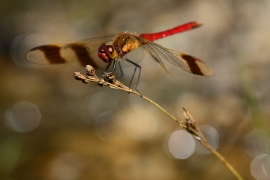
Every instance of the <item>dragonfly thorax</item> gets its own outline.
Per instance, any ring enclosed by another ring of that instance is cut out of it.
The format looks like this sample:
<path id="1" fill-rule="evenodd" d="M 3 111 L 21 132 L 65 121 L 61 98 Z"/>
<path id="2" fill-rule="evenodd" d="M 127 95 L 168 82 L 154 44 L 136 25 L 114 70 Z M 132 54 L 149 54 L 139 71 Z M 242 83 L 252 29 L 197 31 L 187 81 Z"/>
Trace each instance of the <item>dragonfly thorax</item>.
<path id="1" fill-rule="evenodd" d="M 118 53 L 121 57 L 125 55 L 125 54 L 134 50 L 139 46 L 139 42 L 135 36 L 131 34 L 127 33 L 120 33 L 115 39 L 113 43 L 114 46 L 117 47 Z"/>
<path id="2" fill-rule="evenodd" d="M 98 52 L 98 56 L 105 62 L 108 63 L 112 61 L 113 60 L 115 60 L 118 56 L 116 51 L 115 48 L 111 45 L 102 44 L 99 48 Z"/>

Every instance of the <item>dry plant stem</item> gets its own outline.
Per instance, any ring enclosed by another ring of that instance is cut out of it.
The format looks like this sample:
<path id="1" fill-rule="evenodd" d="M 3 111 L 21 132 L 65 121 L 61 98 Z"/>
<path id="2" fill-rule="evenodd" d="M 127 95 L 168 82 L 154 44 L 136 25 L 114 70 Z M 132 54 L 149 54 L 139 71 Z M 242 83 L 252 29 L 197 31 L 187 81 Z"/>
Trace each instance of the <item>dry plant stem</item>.
<path id="1" fill-rule="evenodd" d="M 122 83 L 115 79 L 114 75 L 104 73 L 103 78 L 99 78 L 95 73 L 95 69 L 91 66 L 87 65 L 86 68 L 87 74 L 83 75 L 78 72 L 74 72 L 73 76 L 74 76 L 75 79 L 80 80 L 84 83 L 94 82 L 101 86 L 107 86 L 114 89 L 118 89 L 121 90 L 137 95 L 151 103 L 157 107 L 171 118 L 183 128 L 187 130 L 190 133 L 204 146 L 218 158 L 231 172 L 238 180 L 243 180 L 239 173 L 235 170 L 231 164 L 228 163 L 224 157 L 211 147 L 198 127 L 195 121 L 190 114 L 190 113 L 183 108 L 183 115 L 185 116 L 186 122 L 180 121 L 178 120 L 159 105 L 150 99 L 146 97 L 124 85 Z"/>
<path id="2" fill-rule="evenodd" d="M 241 176 L 228 161 L 219 153 L 211 147 L 208 143 L 208 142 L 202 140 L 200 143 L 205 147 L 217 157 L 231 172 L 238 180 L 243 180 L 243 178 Z"/>
<path id="3" fill-rule="evenodd" d="M 151 103 L 157 107 L 166 114 L 170 117 L 177 123 L 182 127 L 186 129 L 186 127 L 183 122 L 178 120 L 173 116 L 169 113 L 163 108 L 159 105 L 150 99 L 144 96 L 141 97 Z M 140 95 L 136 92 L 134 94 Z"/>
<path id="4" fill-rule="evenodd" d="M 189 129 L 187 130 L 192 132 L 192 134 L 197 134 L 195 135 L 201 138 L 199 139 L 198 139 L 195 137 L 199 142 L 211 152 L 225 165 L 238 180 L 243 180 L 243 178 L 241 176 L 234 168 L 223 156 L 210 146 L 203 134 L 201 132 L 196 123 L 196 122 L 188 111 L 184 108 L 183 109 L 183 115 L 184 115 L 186 120 L 188 123 L 188 125 L 191 124 L 188 128 Z"/>

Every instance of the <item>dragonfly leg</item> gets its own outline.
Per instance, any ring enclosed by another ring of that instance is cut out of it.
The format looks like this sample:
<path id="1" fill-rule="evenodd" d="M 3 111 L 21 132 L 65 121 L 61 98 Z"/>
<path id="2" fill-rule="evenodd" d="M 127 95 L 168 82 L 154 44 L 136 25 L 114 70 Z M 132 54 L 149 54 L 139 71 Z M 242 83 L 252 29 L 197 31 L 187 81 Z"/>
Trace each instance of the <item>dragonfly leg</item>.
<path id="1" fill-rule="evenodd" d="M 111 72 L 108 73 L 111 74 L 115 71 L 115 70 L 117 62 L 116 60 L 112 60 L 115 61 L 113 63 L 113 67 L 111 71 Z M 105 71 L 107 71 L 107 70 L 109 67 L 109 65 L 108 65 Z"/>
<path id="2" fill-rule="evenodd" d="M 116 78 L 120 78 L 124 76 L 124 74 L 120 61 L 118 61 L 118 63 L 120 70 L 121 75 L 118 77 Z"/>
<path id="3" fill-rule="evenodd" d="M 135 89 L 136 89 L 136 90 L 141 96 L 142 98 L 142 95 L 138 89 L 138 84 L 140 79 L 141 71 L 141 66 L 134 62 L 126 58 L 125 59 L 126 61 L 134 65 L 135 67 L 134 72 L 132 76 L 131 80 L 129 84 L 129 89 L 130 87 L 134 77 L 138 67 L 139 71 L 139 72 L 137 81 Z"/>
<path id="4" fill-rule="evenodd" d="M 108 70 L 112 62 L 113 61 L 110 61 L 105 70 L 105 72 Z"/>
<path id="5" fill-rule="evenodd" d="M 105 70 L 102 74 L 100 78 L 104 79 L 106 76 L 106 74 L 105 74 L 111 65 L 112 63 L 112 61 L 110 61 Z M 108 73 L 108 74 L 112 74 L 114 71 L 116 67 L 116 63 L 117 63 L 114 59 L 113 61 L 113 67 L 111 71 L 109 72 Z"/>
<path id="6" fill-rule="evenodd" d="M 104 79 L 106 76 L 105 72 L 108 70 L 112 62 L 113 61 L 110 61 L 105 70 L 100 77 L 102 79 Z"/>

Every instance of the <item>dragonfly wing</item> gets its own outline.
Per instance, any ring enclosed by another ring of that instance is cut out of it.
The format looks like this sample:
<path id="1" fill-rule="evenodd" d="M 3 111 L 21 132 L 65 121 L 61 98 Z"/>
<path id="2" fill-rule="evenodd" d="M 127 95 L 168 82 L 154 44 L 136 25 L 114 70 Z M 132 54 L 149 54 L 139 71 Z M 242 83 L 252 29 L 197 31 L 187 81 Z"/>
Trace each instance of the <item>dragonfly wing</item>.
<path id="1" fill-rule="evenodd" d="M 170 63 L 175 64 L 183 69 L 188 72 L 199 75 L 204 76 L 213 76 L 214 74 L 213 70 L 208 66 L 205 62 L 198 58 L 190 55 L 175 51 L 176 52 L 173 52 L 175 55 L 176 59 L 173 59 L 175 60 Z M 170 51 L 172 52 L 172 50 Z"/>
<path id="2" fill-rule="evenodd" d="M 149 42 L 151 43 L 147 43 L 143 44 L 143 46 L 160 65 L 164 68 L 166 72 L 168 72 L 165 67 L 164 62 L 163 64 L 162 59 L 164 59 L 172 64 L 181 68 L 185 71 L 195 74 L 203 76 L 211 76 L 214 74 L 211 68 L 206 65 L 202 60 L 193 56 L 189 55 L 176 51 L 168 49 L 157 44 L 153 42 Z"/>
<path id="3" fill-rule="evenodd" d="M 157 63 L 159 63 L 166 72 L 171 75 L 169 71 L 167 69 L 165 65 L 162 60 L 162 59 L 166 59 L 167 57 L 165 56 L 167 55 L 159 51 L 159 49 L 154 46 L 153 46 L 148 43 L 146 43 L 144 42 L 142 46 L 154 59 Z M 151 44 L 156 44 L 152 42 L 151 42 Z"/>
<path id="4" fill-rule="evenodd" d="M 99 68 L 105 63 L 98 58 L 97 53 L 99 46 L 103 43 L 109 42 L 109 41 L 113 40 L 116 34 L 110 34 L 108 35 L 104 35 L 91 38 L 83 40 L 65 44 L 52 44 L 40 46 L 34 48 L 27 52 L 26 57 L 27 61 L 31 63 L 38 64 L 61 64 L 70 62 L 74 62 L 83 65 L 91 65 L 96 68 Z"/>

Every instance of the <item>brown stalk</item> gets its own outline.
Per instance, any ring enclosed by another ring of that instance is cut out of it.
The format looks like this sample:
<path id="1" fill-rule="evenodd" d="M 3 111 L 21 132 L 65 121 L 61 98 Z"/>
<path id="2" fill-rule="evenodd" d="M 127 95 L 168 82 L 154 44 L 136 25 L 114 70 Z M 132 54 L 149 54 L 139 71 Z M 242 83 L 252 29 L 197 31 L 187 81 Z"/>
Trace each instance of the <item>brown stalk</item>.
<path id="1" fill-rule="evenodd" d="M 110 88 L 122 90 L 139 96 L 144 99 L 151 103 L 157 107 L 171 118 L 183 128 L 194 136 L 194 138 L 198 141 L 211 152 L 224 164 L 235 177 L 235 178 L 239 180 L 243 180 L 243 179 L 240 175 L 228 161 L 220 154 L 214 149 L 212 148 L 204 136 L 201 132 L 195 121 L 190 114 L 184 107 L 182 112 L 185 117 L 186 122 L 180 121 L 178 120 L 159 105 L 150 99 L 131 89 L 123 84 L 117 80 L 113 74 L 105 74 L 104 78 L 100 78 L 95 74 L 95 70 L 92 66 L 88 65 L 87 64 L 86 69 L 87 73 L 84 75 L 78 72 L 74 72 L 73 75 L 76 80 L 80 80 L 84 83 L 94 82 L 100 86 L 107 86 Z"/>

